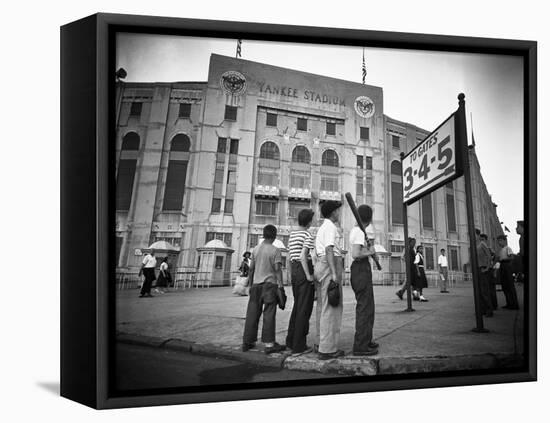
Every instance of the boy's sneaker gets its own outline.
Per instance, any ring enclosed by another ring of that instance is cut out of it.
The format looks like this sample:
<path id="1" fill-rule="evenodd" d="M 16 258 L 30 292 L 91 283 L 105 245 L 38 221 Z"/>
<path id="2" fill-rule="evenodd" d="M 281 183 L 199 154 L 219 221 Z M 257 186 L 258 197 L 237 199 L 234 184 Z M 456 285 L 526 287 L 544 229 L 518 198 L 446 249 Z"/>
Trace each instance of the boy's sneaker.
<path id="1" fill-rule="evenodd" d="M 345 355 L 344 351 L 340 350 L 335 351 L 337 352 L 331 353 L 319 353 L 319 359 L 322 360 L 334 359 Z"/>
<path id="2" fill-rule="evenodd" d="M 243 343 L 241 348 L 243 352 L 246 352 L 251 349 L 254 348 L 255 344 L 256 343 Z"/>
<path id="3" fill-rule="evenodd" d="M 403 292 L 399 290 L 399 291 L 396 292 L 396 294 L 400 300 L 403 300 Z"/>
<path id="4" fill-rule="evenodd" d="M 367 356 L 374 355 L 378 354 L 378 348 L 371 348 L 369 345 L 369 348 L 365 351 L 354 351 L 352 354 L 356 356 Z"/>
<path id="5" fill-rule="evenodd" d="M 419 298 L 420 301 L 423 302 L 428 302 L 428 301 L 422 294 Z"/>
<path id="6" fill-rule="evenodd" d="M 274 343 L 274 345 L 269 347 L 266 347 L 264 351 L 266 353 L 264 354 L 269 354 L 281 352 L 285 350 L 286 350 L 286 346 L 281 345 L 277 343 Z"/>

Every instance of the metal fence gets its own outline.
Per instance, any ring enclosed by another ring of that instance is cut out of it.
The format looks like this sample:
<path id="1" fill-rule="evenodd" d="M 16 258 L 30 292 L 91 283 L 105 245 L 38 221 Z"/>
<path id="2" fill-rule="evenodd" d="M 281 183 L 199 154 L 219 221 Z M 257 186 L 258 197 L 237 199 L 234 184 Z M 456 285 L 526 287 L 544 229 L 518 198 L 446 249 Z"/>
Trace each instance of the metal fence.
<path id="1" fill-rule="evenodd" d="M 217 273 L 213 278 L 212 272 L 199 272 L 187 269 L 177 269 L 172 275 L 172 289 L 176 290 L 194 288 L 205 288 L 225 286 L 233 286 L 240 271 L 230 271 Z M 118 290 L 135 289 L 140 287 L 143 280 L 143 276 L 138 276 L 138 272 L 130 272 L 121 270 L 116 272 L 116 286 Z M 405 272 L 383 272 L 373 271 L 373 284 L 376 285 L 397 287 L 404 283 L 405 279 Z M 448 272 L 448 286 L 452 288 L 458 284 L 471 282 L 471 274 L 462 272 Z M 438 287 L 440 282 L 440 277 L 438 272 L 431 272 L 426 274 L 429 287 Z M 350 271 L 346 270 L 343 276 L 343 286 L 350 285 Z M 285 274 L 284 284 L 288 286 L 290 282 L 289 277 Z"/>

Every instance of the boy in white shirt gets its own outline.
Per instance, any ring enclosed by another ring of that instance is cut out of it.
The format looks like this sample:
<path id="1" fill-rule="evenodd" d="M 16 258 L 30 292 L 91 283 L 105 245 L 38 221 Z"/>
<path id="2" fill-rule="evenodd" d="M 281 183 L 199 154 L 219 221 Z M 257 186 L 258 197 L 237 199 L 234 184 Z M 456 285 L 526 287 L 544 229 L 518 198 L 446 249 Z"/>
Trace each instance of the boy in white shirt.
<path id="1" fill-rule="evenodd" d="M 447 289 L 448 273 L 448 263 L 447 258 L 445 254 L 445 249 L 441 249 L 440 251 L 441 253 L 438 259 L 439 272 L 440 276 L 441 284 L 441 288 L 440 292 L 443 293 L 450 293 Z"/>

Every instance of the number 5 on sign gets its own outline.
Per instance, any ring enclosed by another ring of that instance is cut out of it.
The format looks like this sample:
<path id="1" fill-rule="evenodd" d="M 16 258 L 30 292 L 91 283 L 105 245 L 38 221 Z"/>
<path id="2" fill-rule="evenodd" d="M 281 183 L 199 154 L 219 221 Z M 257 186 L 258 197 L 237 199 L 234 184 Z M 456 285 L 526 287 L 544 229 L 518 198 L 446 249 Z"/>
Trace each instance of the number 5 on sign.
<path id="1" fill-rule="evenodd" d="M 460 150 L 457 146 L 455 134 L 455 113 L 405 156 L 402 161 L 403 193 L 403 202 L 409 204 L 446 183 L 462 175 L 461 158 L 456 156 Z"/>

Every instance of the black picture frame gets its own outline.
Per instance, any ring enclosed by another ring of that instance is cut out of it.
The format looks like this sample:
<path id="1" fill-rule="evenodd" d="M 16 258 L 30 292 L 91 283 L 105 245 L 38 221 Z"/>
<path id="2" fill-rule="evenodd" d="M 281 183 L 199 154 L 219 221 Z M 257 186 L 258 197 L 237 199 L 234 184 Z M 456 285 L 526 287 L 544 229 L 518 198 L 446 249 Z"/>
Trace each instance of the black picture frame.
<path id="1" fill-rule="evenodd" d="M 536 160 L 537 142 L 536 122 L 537 100 L 537 43 L 527 41 L 326 28 L 110 14 L 96 14 L 61 27 L 61 395 L 96 409 L 330 394 L 531 381 L 537 379 L 536 318 L 537 279 L 536 256 L 537 232 Z M 113 156 L 110 152 L 109 141 L 113 137 L 114 59 L 114 34 L 118 31 L 272 41 L 361 46 L 440 51 L 516 55 L 524 58 L 524 169 L 525 173 L 524 206 L 527 232 L 530 236 L 526 248 L 528 260 L 529 282 L 526 286 L 525 326 L 525 351 L 526 365 L 517 371 L 447 373 L 404 375 L 368 381 L 364 378 L 329 379 L 304 383 L 260 383 L 223 389 L 171 390 L 134 392 L 130 395 L 114 392 L 109 382 L 113 369 L 114 327 L 110 323 L 114 313 L 113 288 L 108 282 L 114 268 L 111 257 L 113 246 Z"/>

